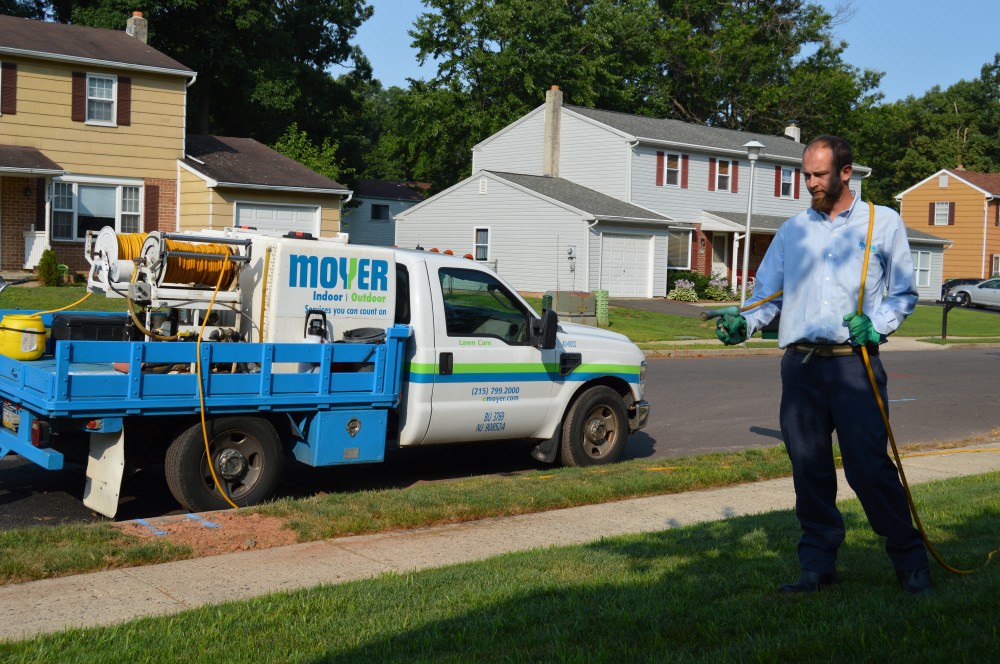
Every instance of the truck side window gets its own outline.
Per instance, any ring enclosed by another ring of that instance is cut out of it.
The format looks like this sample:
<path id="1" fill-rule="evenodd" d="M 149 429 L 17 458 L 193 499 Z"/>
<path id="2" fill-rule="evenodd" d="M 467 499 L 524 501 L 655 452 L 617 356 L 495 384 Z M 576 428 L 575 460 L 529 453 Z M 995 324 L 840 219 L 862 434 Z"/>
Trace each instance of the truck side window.
<path id="1" fill-rule="evenodd" d="M 397 264 L 396 269 L 396 290 L 395 311 L 394 324 L 410 325 L 411 320 L 410 292 L 409 283 L 409 277 L 407 267 Z"/>
<path id="2" fill-rule="evenodd" d="M 493 337 L 513 345 L 523 345 L 529 342 L 529 316 L 514 296 L 494 277 L 482 271 L 453 268 L 443 268 L 438 272 L 444 302 L 447 336 L 478 337 Z"/>

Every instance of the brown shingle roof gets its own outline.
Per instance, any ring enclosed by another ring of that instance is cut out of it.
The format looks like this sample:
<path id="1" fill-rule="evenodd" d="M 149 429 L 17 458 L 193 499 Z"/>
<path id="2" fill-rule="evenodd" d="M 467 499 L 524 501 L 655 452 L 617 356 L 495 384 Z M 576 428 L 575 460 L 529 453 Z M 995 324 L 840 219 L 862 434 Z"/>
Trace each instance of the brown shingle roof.
<path id="1" fill-rule="evenodd" d="M 253 139 L 247 138 L 188 135 L 185 162 L 194 170 L 223 185 L 274 187 L 285 189 L 299 189 L 322 190 L 327 193 L 346 193 L 346 187 L 277 152 Z"/>
<path id="2" fill-rule="evenodd" d="M 946 169 L 950 173 L 988 192 L 993 195 L 1000 195 L 1000 173 L 984 173 L 953 169 Z"/>
<path id="3" fill-rule="evenodd" d="M 189 68 L 143 42 L 126 34 L 123 30 L 119 31 L 17 18 L 9 16 L 0 16 L 0 54 L 4 54 L 116 65 L 126 68 L 153 69 L 190 77 L 194 72 Z"/>
<path id="4" fill-rule="evenodd" d="M 425 194 L 431 185 L 425 183 L 406 181 L 396 181 L 373 179 L 357 179 L 355 196 L 361 197 L 390 199 L 394 200 L 419 202 L 425 199 Z"/>
<path id="5" fill-rule="evenodd" d="M 37 149 L 32 147 L 0 145 L 0 172 L 46 175 L 66 173 L 65 169 L 50 159 Z"/>

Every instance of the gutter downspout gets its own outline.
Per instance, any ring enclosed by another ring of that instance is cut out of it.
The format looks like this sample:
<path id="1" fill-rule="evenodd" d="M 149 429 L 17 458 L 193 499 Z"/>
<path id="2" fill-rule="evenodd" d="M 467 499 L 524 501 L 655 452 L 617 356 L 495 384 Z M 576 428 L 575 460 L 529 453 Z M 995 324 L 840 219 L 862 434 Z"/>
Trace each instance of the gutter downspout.
<path id="1" fill-rule="evenodd" d="M 983 235 L 982 241 L 981 260 L 981 278 L 986 279 L 990 277 L 987 267 L 987 245 L 988 223 L 988 219 L 989 203 L 990 197 L 984 197 Z"/>
<path id="2" fill-rule="evenodd" d="M 594 220 L 583 229 L 583 246 L 587 248 L 587 280 L 587 284 L 590 285 L 590 232 L 601 220 L 594 216 Z M 597 290 L 601 290 L 601 269 L 604 259 L 604 237 L 602 234 L 600 243 L 597 245 L 601 248 L 597 253 Z"/>

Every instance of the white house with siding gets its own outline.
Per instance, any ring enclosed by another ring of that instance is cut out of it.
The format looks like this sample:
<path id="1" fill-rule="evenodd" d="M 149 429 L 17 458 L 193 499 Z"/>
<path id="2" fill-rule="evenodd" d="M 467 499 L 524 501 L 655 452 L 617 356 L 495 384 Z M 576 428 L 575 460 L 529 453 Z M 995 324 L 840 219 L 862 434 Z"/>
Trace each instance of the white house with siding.
<path id="1" fill-rule="evenodd" d="M 691 270 L 706 274 L 719 273 L 734 281 L 742 265 L 741 248 L 752 190 L 750 273 L 754 272 L 778 226 L 764 218 L 788 219 L 810 204 L 800 174 L 803 146 L 798 140 L 798 127 L 788 127 L 785 136 L 765 135 L 561 104 L 563 94 L 555 87 L 546 93 L 546 102 L 473 148 L 473 176 L 397 217 L 396 241 L 399 246 L 435 246 L 476 255 L 477 236 L 489 222 L 489 242 L 497 271 L 517 287 L 534 291 L 572 288 L 585 290 L 606 289 L 613 296 L 663 296 L 666 292 L 666 269 Z M 545 179 L 574 185 L 590 194 L 559 200 L 590 216 L 585 236 L 552 226 L 540 203 Z M 577 203 L 600 196 L 645 212 L 614 215 L 613 221 Z M 512 184 L 515 173 L 534 180 L 518 182 L 537 196 L 507 200 L 489 187 L 495 177 Z M 850 188 L 859 190 L 870 169 L 856 164 Z M 752 168 L 745 145 L 754 140 L 765 146 Z M 613 255 L 634 266 L 650 264 L 650 269 L 616 269 Z M 576 252 L 572 282 L 564 281 L 571 250 Z M 940 249 L 939 238 L 930 237 L 929 247 Z M 588 261 L 584 265 L 579 250 L 586 249 Z M 918 244 L 928 238 L 912 238 Z"/>

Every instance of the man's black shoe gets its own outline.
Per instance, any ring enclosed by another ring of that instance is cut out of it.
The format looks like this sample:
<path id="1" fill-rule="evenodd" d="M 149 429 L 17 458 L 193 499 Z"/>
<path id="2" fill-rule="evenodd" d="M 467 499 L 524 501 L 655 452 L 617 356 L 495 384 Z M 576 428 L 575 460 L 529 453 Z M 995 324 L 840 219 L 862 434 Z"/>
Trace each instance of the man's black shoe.
<path id="1" fill-rule="evenodd" d="M 918 595 L 926 595 L 931 593 L 932 589 L 929 568 L 922 568 L 922 569 L 906 571 L 897 570 L 896 573 L 897 578 L 903 590 L 909 594 Z"/>
<path id="2" fill-rule="evenodd" d="M 802 570 L 798 582 L 791 584 L 785 584 L 779 587 L 780 592 L 787 594 L 814 593 L 823 588 L 834 584 L 837 581 L 835 572 L 825 573 L 819 573 L 806 570 Z"/>

